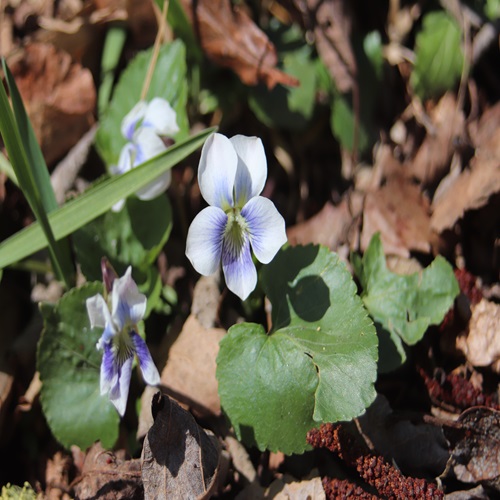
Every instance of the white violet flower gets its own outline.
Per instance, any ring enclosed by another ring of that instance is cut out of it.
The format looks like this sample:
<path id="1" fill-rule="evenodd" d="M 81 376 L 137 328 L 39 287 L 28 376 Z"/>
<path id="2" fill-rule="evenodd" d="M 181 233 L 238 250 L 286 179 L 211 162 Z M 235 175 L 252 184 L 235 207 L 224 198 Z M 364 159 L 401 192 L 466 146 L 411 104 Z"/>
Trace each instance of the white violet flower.
<path id="1" fill-rule="evenodd" d="M 167 147 L 161 137 L 170 137 L 176 134 L 179 130 L 176 120 L 176 112 L 164 98 L 155 97 L 148 103 L 140 100 L 129 113 L 122 119 L 121 130 L 122 134 L 128 141 L 121 150 L 118 165 L 110 166 L 110 173 L 115 174 L 122 174 L 167 150 Z M 170 169 L 148 185 L 137 191 L 136 195 L 142 200 L 149 200 L 158 196 L 166 190 L 170 184 L 171 178 L 171 172 Z M 120 211 L 126 201 L 121 200 L 112 207 L 113 211 Z"/>
<path id="2" fill-rule="evenodd" d="M 201 193 L 210 206 L 202 210 L 194 219 L 188 231 L 186 250 L 186 254 L 196 271 L 203 275 L 210 275 L 216 271 L 221 261 L 226 283 L 229 289 L 243 300 L 254 290 L 257 282 L 257 273 L 252 258 L 251 248 L 259 261 L 265 264 L 269 263 L 281 247 L 287 240 L 284 220 L 270 200 L 259 195 L 263 190 L 267 175 L 267 163 L 263 145 L 259 138 L 237 135 L 229 139 L 223 135 L 217 133 L 210 136 L 205 143 L 202 150 L 198 173 L 198 180 Z"/>
<path id="3" fill-rule="evenodd" d="M 98 350 L 103 350 L 100 377 L 100 389 L 101 395 L 108 394 L 110 400 L 122 417 L 125 413 L 134 356 L 137 356 L 144 380 L 148 384 L 153 386 L 160 384 L 160 377 L 146 344 L 137 332 L 137 324 L 145 315 L 147 298 L 139 292 L 136 284 L 131 276 L 131 266 L 122 278 L 116 278 L 109 281 L 104 280 L 107 286 L 112 286 L 112 290 L 107 303 L 101 293 L 87 299 L 86 304 L 91 326 L 104 328 L 103 333 L 96 346 Z"/>

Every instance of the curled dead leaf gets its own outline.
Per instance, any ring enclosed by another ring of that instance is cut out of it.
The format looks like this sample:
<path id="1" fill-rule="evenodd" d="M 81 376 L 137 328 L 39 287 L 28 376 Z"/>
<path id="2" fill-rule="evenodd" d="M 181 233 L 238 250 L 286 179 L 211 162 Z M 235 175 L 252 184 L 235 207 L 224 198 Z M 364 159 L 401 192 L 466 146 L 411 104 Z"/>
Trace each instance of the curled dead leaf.
<path id="1" fill-rule="evenodd" d="M 202 47 L 210 59 L 222 66 L 231 68 L 246 85 L 254 85 L 263 81 L 270 90 L 278 84 L 297 86 L 299 82 L 295 78 L 283 72 L 276 67 L 277 61 L 276 49 L 267 36 L 251 19 L 241 7 L 232 7 L 229 0 L 200 0 L 196 2 L 189 0 L 183 0 L 182 3 L 191 20 Z"/>
<path id="2" fill-rule="evenodd" d="M 152 408 L 154 423 L 144 441 L 141 459 L 145 499 L 172 498 L 191 498 L 200 500 L 210 498 L 216 485 L 219 467 L 220 450 L 218 441 L 212 434 L 198 426 L 191 414 L 182 408 L 167 396 L 158 392 L 153 399 Z"/>

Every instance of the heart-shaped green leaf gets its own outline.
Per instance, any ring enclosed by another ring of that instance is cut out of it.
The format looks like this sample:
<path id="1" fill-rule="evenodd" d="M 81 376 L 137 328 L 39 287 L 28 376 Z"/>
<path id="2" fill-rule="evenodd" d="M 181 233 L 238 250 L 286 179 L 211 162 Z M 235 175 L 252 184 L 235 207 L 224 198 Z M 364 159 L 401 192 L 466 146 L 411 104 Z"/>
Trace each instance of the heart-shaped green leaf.
<path id="1" fill-rule="evenodd" d="M 273 329 L 268 335 L 260 325 L 242 323 L 234 326 L 221 342 L 217 365 L 217 375 L 221 402 L 239 438 L 256 445 L 261 449 L 280 450 L 288 454 L 303 452 L 306 448 L 306 432 L 321 423 L 349 420 L 361 414 L 375 398 L 374 382 L 376 378 L 377 350 L 377 339 L 374 327 L 356 292 L 356 287 L 349 272 L 337 256 L 322 246 L 289 247 L 278 254 L 272 263 L 262 269 L 263 286 L 272 304 Z"/>

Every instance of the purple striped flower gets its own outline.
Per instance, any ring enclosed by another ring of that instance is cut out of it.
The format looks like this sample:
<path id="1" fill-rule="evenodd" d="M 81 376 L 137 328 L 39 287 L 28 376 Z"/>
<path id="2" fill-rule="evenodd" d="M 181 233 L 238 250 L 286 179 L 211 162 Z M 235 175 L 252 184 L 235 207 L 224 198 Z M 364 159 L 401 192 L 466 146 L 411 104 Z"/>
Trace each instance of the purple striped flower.
<path id="1" fill-rule="evenodd" d="M 121 151 L 118 164 L 110 167 L 110 173 L 115 174 L 122 174 L 167 150 L 162 137 L 173 137 L 179 130 L 176 120 L 176 112 L 165 99 L 155 97 L 148 103 L 140 100 L 124 118 L 121 125 L 121 133 L 128 141 Z M 170 184 L 171 178 L 171 173 L 169 169 L 159 177 L 136 193 L 140 200 L 149 200 L 158 196 L 166 190 Z M 125 203 L 121 200 L 112 207 L 113 211 L 120 211 Z"/>
<path id="2" fill-rule="evenodd" d="M 92 328 L 97 327 L 104 328 L 103 334 L 97 343 L 96 348 L 103 351 L 100 378 L 100 389 L 101 395 L 108 394 L 110 400 L 122 417 L 125 412 L 134 357 L 137 356 L 145 382 L 150 385 L 159 385 L 160 377 L 146 344 L 137 332 L 137 324 L 145 315 L 147 298 L 141 294 L 131 276 L 131 266 L 122 278 L 117 278 L 112 281 L 112 290 L 107 302 L 101 294 L 88 298 L 86 302 L 87 310 Z"/>
<path id="3" fill-rule="evenodd" d="M 237 135 L 230 139 L 220 134 L 212 134 L 203 146 L 198 173 L 198 180 L 201 193 L 210 206 L 201 211 L 194 219 L 188 231 L 186 253 L 194 268 L 202 275 L 210 275 L 216 271 L 221 261 L 226 283 L 229 289 L 243 300 L 254 290 L 257 282 L 257 273 L 252 258 L 252 250 L 258 260 L 263 263 L 269 263 L 281 247 L 287 240 L 284 220 L 270 200 L 259 195 L 263 190 L 267 175 L 267 163 L 263 146 L 260 138 Z"/>

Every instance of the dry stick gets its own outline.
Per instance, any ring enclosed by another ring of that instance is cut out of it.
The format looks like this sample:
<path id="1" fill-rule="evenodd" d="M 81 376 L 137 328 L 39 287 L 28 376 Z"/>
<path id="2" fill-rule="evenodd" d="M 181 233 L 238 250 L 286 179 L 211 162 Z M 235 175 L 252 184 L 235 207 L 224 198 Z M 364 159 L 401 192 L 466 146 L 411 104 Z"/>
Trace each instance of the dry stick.
<path id="1" fill-rule="evenodd" d="M 164 0 L 162 12 L 159 22 L 158 31 L 156 36 L 154 45 L 153 52 L 141 93 L 140 100 L 144 100 L 148 92 L 154 71 L 158 57 L 160 48 L 162 41 L 166 25 L 166 16 L 168 8 L 169 0 Z"/>

